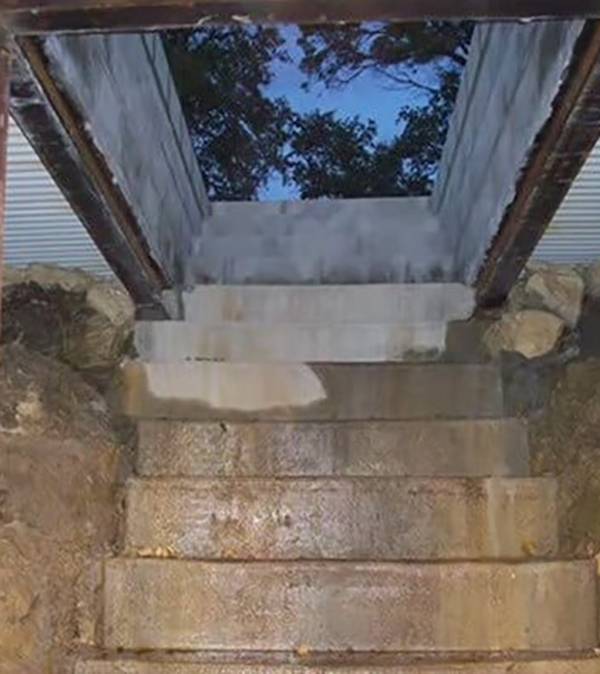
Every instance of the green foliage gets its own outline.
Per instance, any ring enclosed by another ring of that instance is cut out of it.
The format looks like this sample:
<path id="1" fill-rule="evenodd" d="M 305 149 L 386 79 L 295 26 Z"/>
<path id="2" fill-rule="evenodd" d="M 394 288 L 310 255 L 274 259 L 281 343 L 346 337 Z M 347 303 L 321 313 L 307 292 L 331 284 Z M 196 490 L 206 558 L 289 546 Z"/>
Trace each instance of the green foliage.
<path id="1" fill-rule="evenodd" d="M 234 26 L 230 27 L 211 27 L 198 31 L 180 31 L 166 34 L 165 41 L 171 67 L 210 197 L 224 200 L 255 199 L 260 188 L 266 185 L 273 171 L 285 171 L 283 155 L 289 132 L 288 126 L 291 121 L 291 110 L 284 99 L 273 100 L 264 95 L 263 89 L 272 81 L 271 65 L 275 60 L 288 58 L 282 48 L 283 41 L 277 30 L 259 27 Z"/>
<path id="2" fill-rule="evenodd" d="M 221 200 L 254 199 L 275 173 L 281 176 L 284 183 L 296 186 L 302 198 L 415 195 L 428 193 L 440 157 L 461 74 L 466 61 L 472 25 L 466 22 L 452 24 L 432 21 L 427 23 L 330 25 L 304 28 L 298 42 L 303 55 L 300 67 L 306 76 L 305 89 L 317 86 L 341 89 L 366 72 L 380 78 L 386 88 L 409 90 L 415 103 L 398 111 L 398 134 L 389 142 L 378 141 L 377 123 L 356 118 L 341 119 L 331 112 L 294 113 L 285 99 L 270 99 L 264 90 L 273 80 L 273 68 L 276 62 L 290 60 L 278 29 L 249 26 L 211 27 L 197 31 L 169 33 L 165 39 L 172 67 L 210 196 Z"/>

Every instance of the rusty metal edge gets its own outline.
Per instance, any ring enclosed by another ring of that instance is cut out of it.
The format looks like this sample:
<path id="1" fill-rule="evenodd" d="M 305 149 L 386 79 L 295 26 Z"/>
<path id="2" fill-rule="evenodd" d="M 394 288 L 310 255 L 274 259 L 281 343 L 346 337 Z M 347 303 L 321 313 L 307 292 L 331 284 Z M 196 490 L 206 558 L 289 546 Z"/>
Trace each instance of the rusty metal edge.
<path id="1" fill-rule="evenodd" d="M 378 20 L 415 21 L 433 18 L 442 19 L 468 18 L 490 20 L 499 19 L 600 17 L 600 4 L 595 0 L 496 0 L 457 0 L 450 2 L 443 0 L 373 0 L 369 2 L 362 0 L 81 0 L 4 0 L 4 13 L 0 17 L 15 34 L 34 34 L 47 32 L 153 30 L 196 25 L 208 19 L 219 22 L 229 22 L 241 19 L 260 22 L 322 23 L 326 22 Z"/>
<path id="2" fill-rule="evenodd" d="M 600 136 L 600 20 L 588 20 L 576 45 L 568 72 L 554 103 L 553 112 L 536 141 L 526 166 L 518 183 L 515 198 L 507 210 L 476 281 L 477 304 L 483 307 L 499 305 L 504 301 L 513 284 L 518 278 Z"/>
<path id="3" fill-rule="evenodd" d="M 49 73 L 39 44 L 33 38 L 19 38 L 15 44 L 11 105 L 11 113 L 17 122 L 117 276 L 121 280 L 140 310 L 160 318 L 168 318 L 168 313 L 161 299 L 161 292 L 172 283 L 152 256 L 136 221 L 123 195 L 111 179 L 110 172 L 98 150 L 94 147 L 77 114 Z"/>

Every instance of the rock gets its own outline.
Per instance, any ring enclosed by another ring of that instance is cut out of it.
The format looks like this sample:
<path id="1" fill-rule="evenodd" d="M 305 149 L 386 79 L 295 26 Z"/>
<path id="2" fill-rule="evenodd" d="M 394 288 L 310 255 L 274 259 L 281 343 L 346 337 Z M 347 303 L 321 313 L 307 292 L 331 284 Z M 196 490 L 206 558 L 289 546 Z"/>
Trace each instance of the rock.
<path id="1" fill-rule="evenodd" d="M 574 269 L 563 266 L 555 267 L 546 266 L 538 268 L 527 280 L 522 290 L 518 290 L 511 301 L 511 305 L 520 309 L 538 309 L 550 311 L 567 323 L 571 328 L 575 327 L 580 317 L 585 289 L 583 278 Z"/>
<path id="2" fill-rule="evenodd" d="M 586 294 L 596 300 L 600 300 L 600 262 L 590 265 L 586 274 Z"/>
<path id="3" fill-rule="evenodd" d="M 566 327 L 565 321 L 554 315 L 540 310 L 525 310 L 506 314 L 500 320 L 492 325 L 484 335 L 484 341 L 490 353 L 495 356 L 504 351 L 509 352 L 517 352 L 529 359 L 540 357 L 555 349 Z"/>
<path id="4" fill-rule="evenodd" d="M 115 281 L 95 277 L 80 270 L 73 270 L 41 265 L 33 265 L 24 269 L 10 270 L 5 274 L 6 285 L 3 295 L 4 320 L 2 326 L 2 342 L 7 343 L 20 343 L 30 349 L 60 360 L 80 370 L 107 370 L 116 367 L 121 360 L 132 334 L 134 323 L 134 305 L 124 289 Z"/>

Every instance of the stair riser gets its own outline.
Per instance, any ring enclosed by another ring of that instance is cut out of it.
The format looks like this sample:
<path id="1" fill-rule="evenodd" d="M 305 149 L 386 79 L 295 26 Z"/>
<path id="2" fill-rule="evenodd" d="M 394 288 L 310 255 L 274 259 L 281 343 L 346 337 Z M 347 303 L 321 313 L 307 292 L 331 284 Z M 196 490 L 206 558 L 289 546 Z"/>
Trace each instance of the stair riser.
<path id="1" fill-rule="evenodd" d="M 431 323 L 467 319 L 474 309 L 473 290 L 458 284 L 431 284 L 407 285 L 277 286 L 198 286 L 192 291 L 184 294 L 186 319 L 195 323 L 210 324 L 234 321 L 262 324 L 310 323 L 331 325 L 339 323 L 398 324 Z"/>
<path id="2" fill-rule="evenodd" d="M 282 651 L 305 649 L 311 651 L 395 651 L 580 650 L 594 647 L 597 642 L 595 601 L 596 589 L 595 566 L 592 562 L 531 564 L 451 564 L 247 563 L 215 563 L 160 560 L 119 560 L 107 562 L 105 574 L 105 647 L 135 650 L 148 649 Z"/>
<path id="3" fill-rule="evenodd" d="M 527 476 L 529 458 L 526 426 L 517 420 L 398 422 L 296 423 L 202 423 L 146 420 L 139 423 L 138 473 L 145 476 L 234 477 L 318 476 L 438 476 L 442 477 Z"/>
<path id="4" fill-rule="evenodd" d="M 501 417 L 503 409 L 500 375 L 496 367 L 471 365 L 329 365 L 214 363 L 149 363 L 131 362 L 124 366 L 125 409 L 130 415 L 142 418 L 167 418 L 197 420 L 264 420 L 279 421 L 302 420 L 407 420 L 412 419 Z"/>
<path id="5" fill-rule="evenodd" d="M 192 323 L 164 322 L 144 322 L 136 324 L 136 351 L 144 361 L 172 361 L 205 360 L 236 362 L 332 362 L 392 362 L 433 360 L 445 350 L 446 322 L 409 325 L 293 325 L 251 326 L 236 324 L 201 326 Z"/>
<path id="6" fill-rule="evenodd" d="M 556 483 L 550 479 L 510 480 L 397 480 L 368 478 L 332 480 L 133 480 L 128 486 L 126 546 L 129 554 L 162 549 L 178 557 L 213 559 L 328 559 L 383 560 L 476 559 L 546 557 L 556 554 L 558 545 L 556 526 Z"/>

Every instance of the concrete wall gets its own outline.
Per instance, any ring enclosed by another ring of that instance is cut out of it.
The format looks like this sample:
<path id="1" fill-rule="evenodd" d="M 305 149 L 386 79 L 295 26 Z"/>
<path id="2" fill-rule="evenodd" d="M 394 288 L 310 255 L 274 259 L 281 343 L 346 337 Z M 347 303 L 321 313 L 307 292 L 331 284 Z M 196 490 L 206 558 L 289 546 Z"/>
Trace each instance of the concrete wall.
<path id="1" fill-rule="evenodd" d="M 505 211 L 514 198 L 516 185 L 537 135 L 548 118 L 583 25 L 581 21 L 480 24 L 475 30 L 468 64 L 464 74 L 441 163 L 438 179 L 432 199 L 432 208 L 437 213 L 453 254 L 455 275 L 462 280 L 473 282 L 497 231 Z"/>
<path id="2" fill-rule="evenodd" d="M 206 220 L 203 235 L 197 245 L 195 260 L 197 282 L 236 283 L 347 283 L 440 280 L 449 274 L 451 260 L 445 250 L 437 219 L 431 214 L 428 198 L 404 198 L 400 199 L 381 199 L 321 200 L 289 202 L 223 202 L 213 204 L 212 215 Z"/>
<path id="3" fill-rule="evenodd" d="M 52 36 L 45 41 L 45 49 L 54 77 L 77 107 L 93 140 L 113 174 L 115 180 L 131 207 L 152 254 L 173 283 L 180 284 L 186 279 L 194 238 L 201 235 L 204 219 L 209 210 L 208 200 L 160 37 L 149 35 L 106 35 Z"/>

